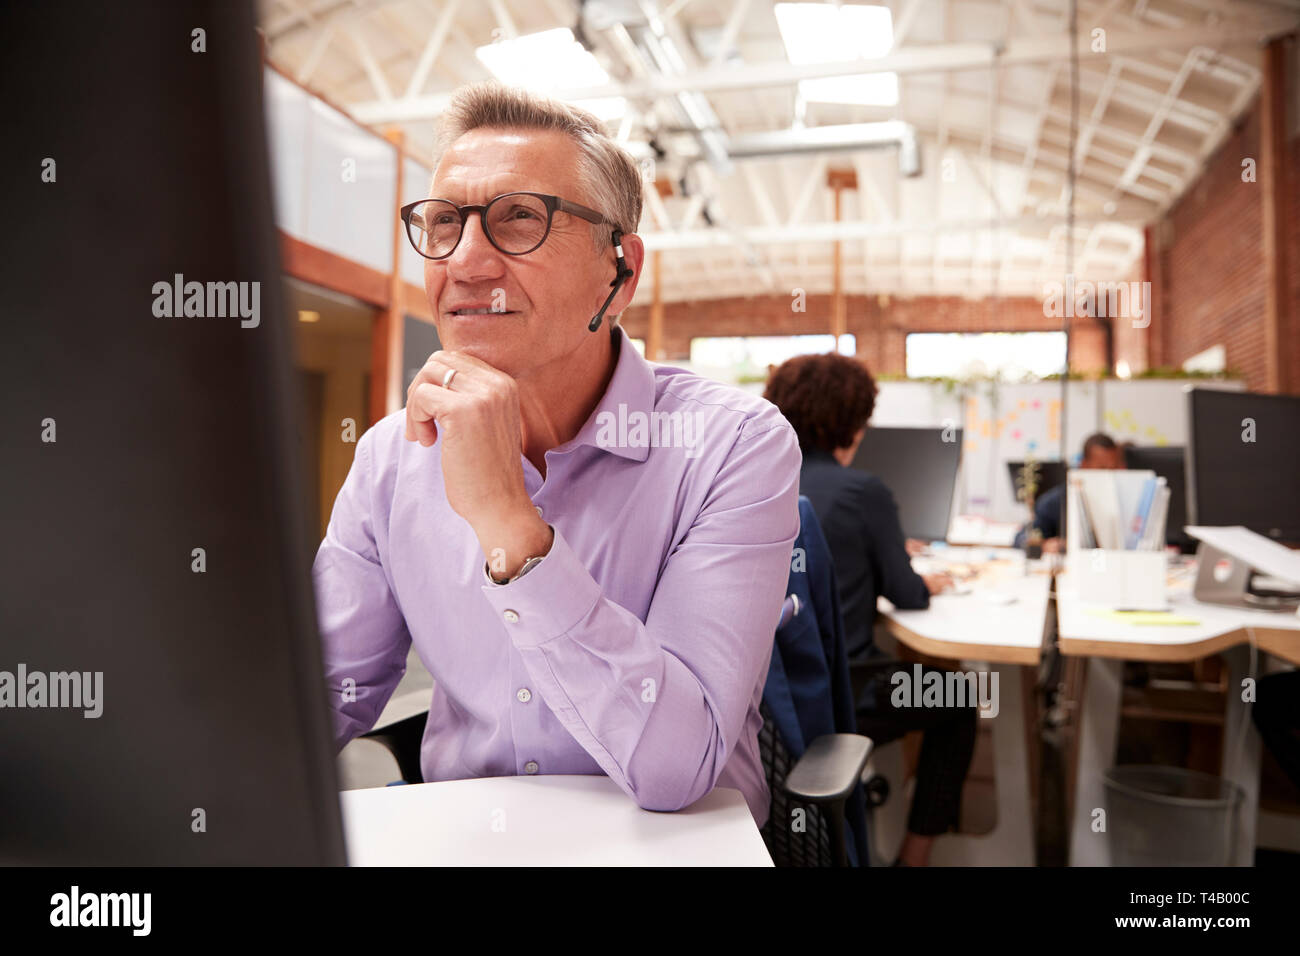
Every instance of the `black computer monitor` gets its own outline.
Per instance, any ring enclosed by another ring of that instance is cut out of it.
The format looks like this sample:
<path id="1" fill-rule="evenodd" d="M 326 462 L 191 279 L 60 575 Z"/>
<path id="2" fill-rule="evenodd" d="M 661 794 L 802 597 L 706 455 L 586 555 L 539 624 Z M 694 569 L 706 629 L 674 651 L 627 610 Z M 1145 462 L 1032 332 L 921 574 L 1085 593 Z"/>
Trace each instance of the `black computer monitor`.
<path id="1" fill-rule="evenodd" d="M 852 464 L 856 468 L 877 475 L 891 491 L 898 505 L 903 532 L 907 537 L 925 540 L 944 540 L 947 534 L 962 446 L 963 429 L 888 427 L 868 427 Z"/>
<path id="2" fill-rule="evenodd" d="M 1066 465 L 1063 461 L 1036 461 L 1038 472 L 1037 487 L 1035 493 L 1036 499 L 1057 486 L 1064 484 L 1066 475 Z M 1023 489 L 1019 482 L 1025 461 L 1008 461 L 1008 471 L 1016 501 L 1021 503 L 1025 501 Z"/>
<path id="3" fill-rule="evenodd" d="M 1258 533 L 1286 543 L 1300 543 L 1300 407 L 1300 397 L 1193 388 L 1189 390 L 1189 441 L 1187 455 L 1187 511 L 1190 524 L 1213 526 L 1242 525 Z"/>
<path id="4" fill-rule="evenodd" d="M 309 520 L 294 440 L 289 334 L 282 302 L 261 95 L 263 78 L 252 2 L 175 0 L 138 11 L 102 3 L 5 4 L 0 9 L 7 130 L 2 159 L 6 188 L 0 369 L 0 529 L 0 864 L 335 864 L 344 862 L 344 846 L 304 523 Z M 248 307 L 224 318 L 208 307 L 207 283 L 232 282 Z M 164 316 L 177 277 L 205 284 L 202 306 Z M 27 692 L 21 709 L 13 695 L 20 673 Z M 194 29 L 203 28 L 205 52 L 194 51 Z"/>
<path id="5" fill-rule="evenodd" d="M 1166 521 L 1166 544 L 1177 547 L 1185 553 L 1195 552 L 1196 542 L 1183 530 L 1187 524 L 1186 513 L 1186 457 L 1184 448 L 1176 446 L 1151 446 L 1147 447 L 1130 447 L 1125 450 L 1126 467 L 1135 470 L 1149 470 L 1164 478 L 1170 491 L 1170 497 Z"/>

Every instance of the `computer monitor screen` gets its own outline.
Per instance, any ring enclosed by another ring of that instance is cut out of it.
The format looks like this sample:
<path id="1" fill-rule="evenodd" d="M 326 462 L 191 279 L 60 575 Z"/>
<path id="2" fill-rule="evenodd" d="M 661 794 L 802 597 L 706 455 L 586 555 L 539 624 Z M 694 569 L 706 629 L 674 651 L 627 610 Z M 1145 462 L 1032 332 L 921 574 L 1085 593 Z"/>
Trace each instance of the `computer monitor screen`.
<path id="1" fill-rule="evenodd" d="M 298 475 L 288 321 L 284 315 L 261 98 L 263 75 L 252 2 L 173 0 L 137 17 L 112 4 L 7 4 L 0 8 L 0 34 L 10 41 L 0 73 L 13 100 L 6 114 L 7 141 L 32 148 L 7 150 L 6 243 L 0 271 L 5 297 L 0 418 L 0 731 L 0 864 L 102 865 L 344 863 L 343 835 L 304 524 L 308 506 Z M 205 30 L 206 53 L 191 51 L 195 25 Z"/>
<path id="2" fill-rule="evenodd" d="M 877 475 L 891 491 L 898 505 L 903 532 L 907 537 L 925 540 L 944 540 L 947 534 L 961 453 L 962 429 L 868 427 L 852 464 L 856 468 Z"/>
<path id="3" fill-rule="evenodd" d="M 1066 473 L 1066 464 L 1060 461 L 1038 461 L 1037 465 L 1038 473 L 1035 494 L 1036 499 L 1057 486 L 1064 484 Z M 1023 503 L 1025 499 L 1021 482 L 1022 469 L 1026 463 L 1022 461 L 1008 461 L 1008 471 L 1016 501 Z"/>
<path id="4" fill-rule="evenodd" d="M 1300 403 L 1300 397 L 1201 389 L 1189 390 L 1189 434 L 1187 487 L 1189 523 L 1210 526 L 1242 526 L 1287 544 L 1300 542 Z"/>
<path id="5" fill-rule="evenodd" d="M 1175 446 L 1152 446 L 1148 447 L 1131 447 L 1126 450 L 1125 457 L 1127 468 L 1135 470 L 1149 470 L 1164 478 L 1170 493 L 1166 524 L 1166 543 L 1189 553 L 1195 550 L 1195 541 L 1183 531 L 1187 524 L 1186 511 L 1186 457 L 1184 448 Z"/>

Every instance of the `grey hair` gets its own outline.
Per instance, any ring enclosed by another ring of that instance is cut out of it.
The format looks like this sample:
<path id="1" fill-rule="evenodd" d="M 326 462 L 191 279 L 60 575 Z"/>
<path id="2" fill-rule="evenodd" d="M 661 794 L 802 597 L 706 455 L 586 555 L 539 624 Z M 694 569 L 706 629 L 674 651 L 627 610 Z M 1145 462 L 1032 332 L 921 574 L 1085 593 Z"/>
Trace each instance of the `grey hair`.
<path id="1" fill-rule="evenodd" d="M 641 216 L 643 198 L 642 179 L 637 165 L 630 155 L 605 134 L 600 121 L 590 113 L 574 106 L 492 81 L 460 87 L 439 120 L 436 154 L 439 160 L 455 140 L 476 128 L 506 128 L 556 130 L 570 137 L 579 148 L 580 177 L 587 193 L 582 202 L 604 215 L 623 233 L 635 232 Z M 609 246 L 612 230 L 608 225 L 591 224 L 597 249 L 602 251 Z"/>

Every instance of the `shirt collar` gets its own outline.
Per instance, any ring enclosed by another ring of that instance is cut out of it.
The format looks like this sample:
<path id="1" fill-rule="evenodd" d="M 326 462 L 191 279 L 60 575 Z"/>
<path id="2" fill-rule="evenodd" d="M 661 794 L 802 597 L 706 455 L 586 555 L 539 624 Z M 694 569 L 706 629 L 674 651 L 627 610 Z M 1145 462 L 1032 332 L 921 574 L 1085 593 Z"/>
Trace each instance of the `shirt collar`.
<path id="1" fill-rule="evenodd" d="M 578 445 L 589 445 L 631 460 L 643 462 L 649 457 L 649 444 L 631 445 L 624 441 L 598 441 L 603 425 L 606 433 L 622 434 L 633 412 L 639 412 L 647 422 L 655 404 L 655 379 L 653 367 L 638 353 L 622 326 L 613 325 L 611 332 L 618 355 L 615 369 L 605 392 L 597 406 L 574 438 L 555 450 L 566 451 Z"/>

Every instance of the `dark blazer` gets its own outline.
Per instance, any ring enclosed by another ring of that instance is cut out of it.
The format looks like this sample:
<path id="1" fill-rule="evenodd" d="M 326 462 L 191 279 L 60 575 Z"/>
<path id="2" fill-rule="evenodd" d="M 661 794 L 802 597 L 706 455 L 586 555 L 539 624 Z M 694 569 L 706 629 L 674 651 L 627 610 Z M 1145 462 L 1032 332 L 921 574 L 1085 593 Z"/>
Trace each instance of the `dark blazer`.
<path id="1" fill-rule="evenodd" d="M 807 498 L 799 497 L 800 530 L 794 546 L 802 560 L 793 560 L 786 593 L 797 597 L 800 611 L 776 631 L 774 648 L 763 696 L 792 761 L 802 756 L 811 741 L 824 734 L 856 732 L 856 717 L 832 560 L 813 508 Z M 846 843 L 850 862 L 862 865 L 868 860 L 864 791 L 859 783 L 846 803 Z"/>
<path id="2" fill-rule="evenodd" d="M 845 642 L 851 662 L 873 656 L 872 630 L 875 621 L 877 596 L 884 596 L 900 609 L 921 609 L 929 606 L 929 592 L 922 577 L 912 569 L 901 527 L 897 506 L 889 489 L 874 475 L 840 464 L 827 452 L 805 449 L 801 471 L 800 492 L 811 500 L 833 559 L 845 629 Z"/>

